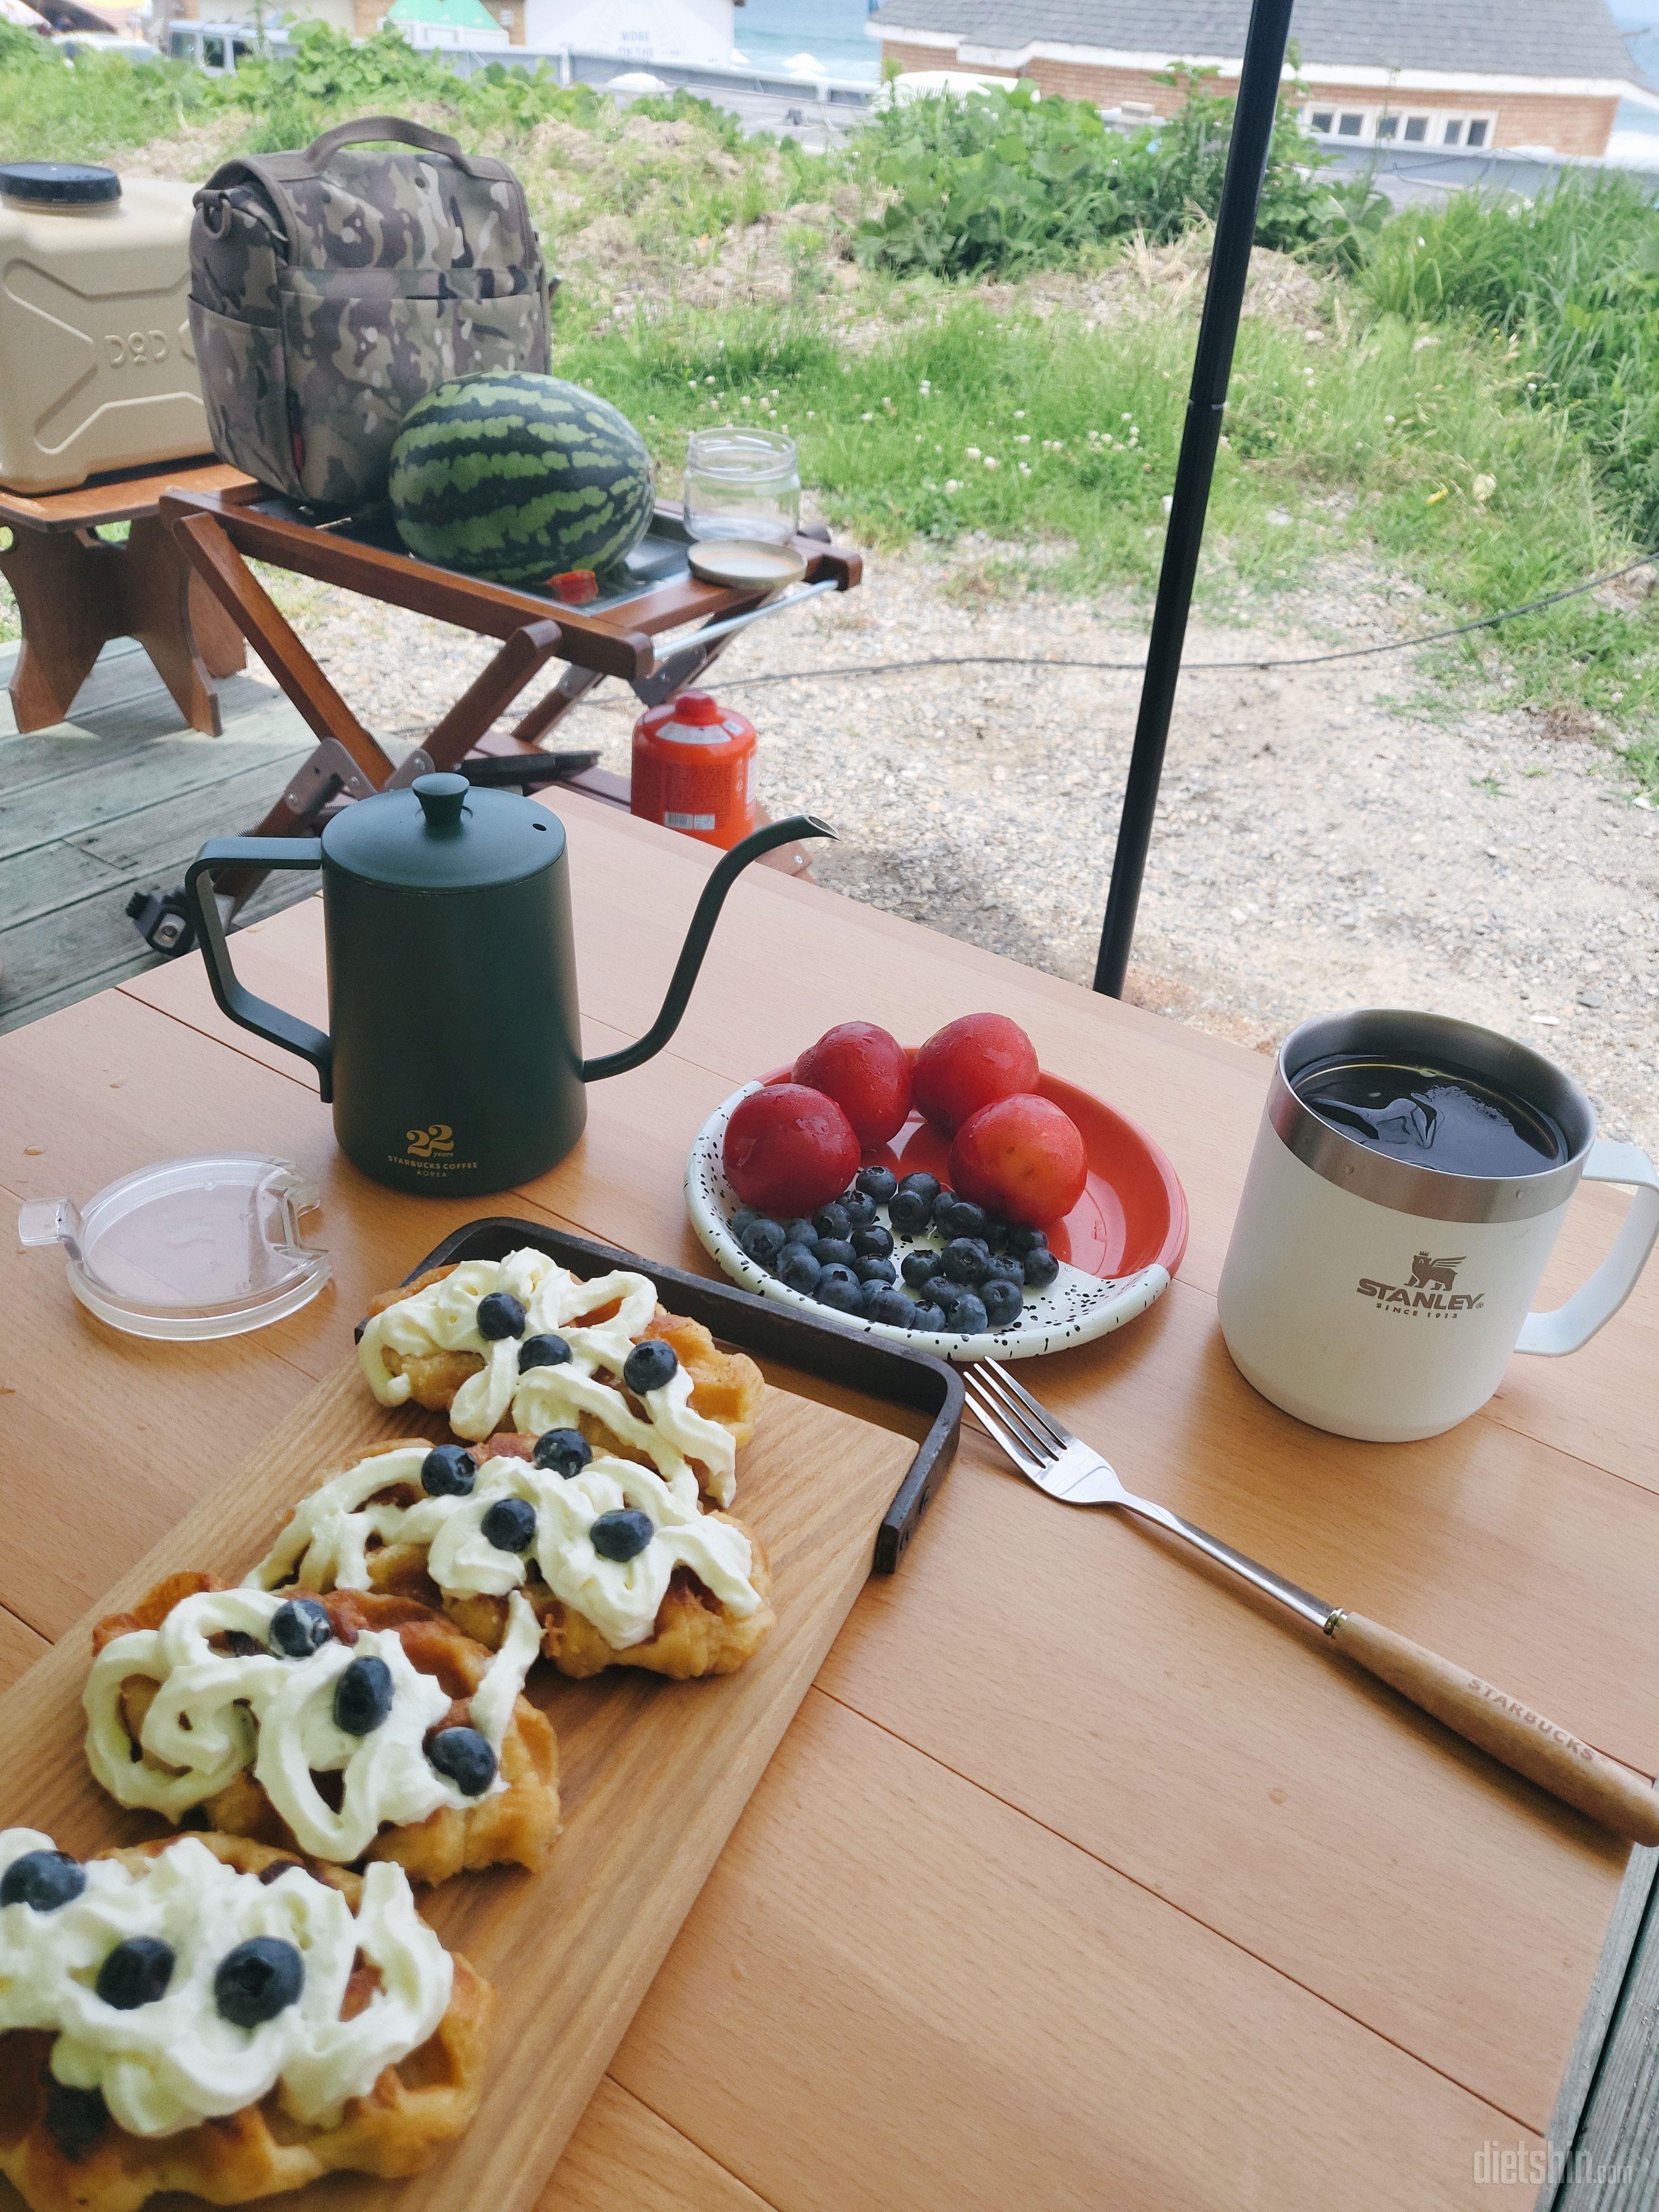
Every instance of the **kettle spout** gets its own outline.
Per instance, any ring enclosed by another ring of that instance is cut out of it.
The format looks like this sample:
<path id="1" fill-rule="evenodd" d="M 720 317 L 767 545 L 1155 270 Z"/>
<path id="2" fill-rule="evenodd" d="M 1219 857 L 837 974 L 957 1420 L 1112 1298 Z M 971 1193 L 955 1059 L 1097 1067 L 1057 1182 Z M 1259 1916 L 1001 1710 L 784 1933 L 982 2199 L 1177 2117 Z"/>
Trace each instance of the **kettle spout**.
<path id="1" fill-rule="evenodd" d="M 811 816 L 796 816 L 769 825 L 751 834 L 726 853 L 711 874 L 699 900 L 661 1008 L 651 1028 L 633 1043 L 613 1053 L 583 1061 L 580 1072 L 583 1082 L 595 1081 L 638 1066 L 667 1045 L 682 1018 L 726 896 L 735 878 L 749 864 L 781 844 L 810 838 L 836 838 L 837 834 L 829 824 Z"/>

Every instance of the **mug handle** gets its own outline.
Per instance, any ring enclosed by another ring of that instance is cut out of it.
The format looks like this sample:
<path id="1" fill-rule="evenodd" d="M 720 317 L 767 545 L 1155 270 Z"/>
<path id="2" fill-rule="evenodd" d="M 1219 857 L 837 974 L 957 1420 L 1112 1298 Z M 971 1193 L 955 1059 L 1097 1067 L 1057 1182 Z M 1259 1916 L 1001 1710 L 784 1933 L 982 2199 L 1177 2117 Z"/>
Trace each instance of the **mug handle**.
<path id="1" fill-rule="evenodd" d="M 1578 1350 L 1620 1308 L 1632 1291 L 1659 1235 L 1659 1174 L 1645 1152 L 1638 1146 L 1597 1139 L 1592 1146 L 1583 1170 L 1582 1181 L 1620 1183 L 1633 1187 L 1632 1204 L 1607 1257 L 1584 1284 L 1558 1309 L 1528 1314 L 1516 1341 L 1516 1351 L 1556 1357 Z"/>

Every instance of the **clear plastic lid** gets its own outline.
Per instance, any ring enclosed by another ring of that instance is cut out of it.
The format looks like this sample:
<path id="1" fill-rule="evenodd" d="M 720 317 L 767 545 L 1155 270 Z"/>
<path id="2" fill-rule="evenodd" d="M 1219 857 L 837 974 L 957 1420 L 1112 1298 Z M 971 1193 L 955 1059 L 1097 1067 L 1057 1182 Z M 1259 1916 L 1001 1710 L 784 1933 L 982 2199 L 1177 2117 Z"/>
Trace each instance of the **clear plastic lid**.
<path id="1" fill-rule="evenodd" d="M 201 1340 L 242 1334 L 284 1318 L 307 1304 L 330 1278 L 328 1255 L 301 1243 L 300 1219 L 319 1207 L 318 1192 L 289 1162 L 248 1155 L 227 1154 L 172 1160 L 140 1170 L 107 1186 L 80 1209 L 68 1198 L 28 1201 L 19 1209 L 19 1238 L 24 1247 L 64 1246 L 71 1290 L 88 1310 L 116 1329 L 147 1338 Z"/>

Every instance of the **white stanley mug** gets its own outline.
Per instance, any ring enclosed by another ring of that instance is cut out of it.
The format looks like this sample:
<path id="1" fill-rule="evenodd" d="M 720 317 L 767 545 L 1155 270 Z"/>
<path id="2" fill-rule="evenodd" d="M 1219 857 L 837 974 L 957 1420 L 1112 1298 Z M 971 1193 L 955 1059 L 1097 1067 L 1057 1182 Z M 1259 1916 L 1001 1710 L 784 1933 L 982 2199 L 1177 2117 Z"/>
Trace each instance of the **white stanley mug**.
<path id="1" fill-rule="evenodd" d="M 1578 1085 L 1540 1054 L 1503 1036 L 1453 1019 L 1400 1011 L 1361 1011 L 1310 1020 L 1291 1034 L 1279 1058 L 1219 1285 L 1219 1321 L 1229 1351 L 1245 1379 L 1284 1411 L 1337 1435 L 1396 1442 L 1442 1433 L 1478 1409 L 1497 1389 L 1513 1351 L 1558 1355 L 1577 1350 L 1624 1304 L 1659 1235 L 1659 1175 L 1638 1146 L 1596 1139 L 1594 1109 Z M 1407 1158 L 1379 1149 L 1356 1114 L 1346 1128 L 1312 1110 L 1297 1090 L 1317 1091 L 1321 1072 L 1370 1062 L 1468 1079 L 1561 1141 L 1533 1170 L 1480 1175 L 1434 1164 L 1435 1113 L 1413 1107 L 1422 1145 L 1407 1144 Z M 1563 1306 L 1540 1314 L 1528 1308 L 1580 1178 L 1634 1186 L 1632 1203 L 1607 1260 Z"/>

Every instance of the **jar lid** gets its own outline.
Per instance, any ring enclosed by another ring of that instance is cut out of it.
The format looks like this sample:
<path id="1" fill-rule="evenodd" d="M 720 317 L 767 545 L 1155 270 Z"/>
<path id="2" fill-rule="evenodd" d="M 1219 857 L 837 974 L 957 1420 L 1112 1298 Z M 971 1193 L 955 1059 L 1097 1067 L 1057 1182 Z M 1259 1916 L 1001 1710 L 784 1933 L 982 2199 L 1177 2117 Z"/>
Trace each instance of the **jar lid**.
<path id="1" fill-rule="evenodd" d="M 53 161 L 16 161 L 0 163 L 0 193 L 18 201 L 50 205 L 88 205 L 116 201 L 121 198 L 120 179 L 115 172 L 104 167 Z"/>
<path id="2" fill-rule="evenodd" d="M 68 1198 L 29 1201 L 19 1209 L 18 1239 L 26 1248 L 64 1247 L 72 1293 L 92 1314 L 119 1331 L 146 1338 L 202 1340 L 242 1334 L 288 1316 L 312 1299 L 331 1277 L 328 1255 L 301 1243 L 299 1222 L 319 1205 L 317 1192 L 290 1162 L 252 1156 L 217 1154 L 157 1163 L 111 1183 L 80 1209 Z"/>

